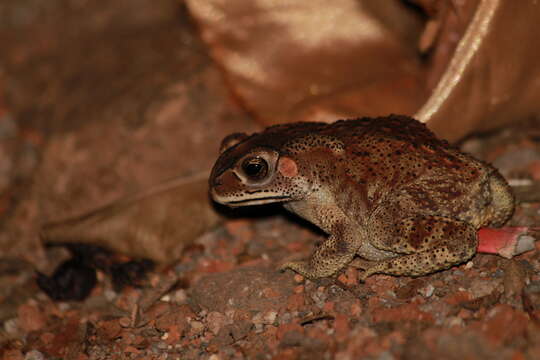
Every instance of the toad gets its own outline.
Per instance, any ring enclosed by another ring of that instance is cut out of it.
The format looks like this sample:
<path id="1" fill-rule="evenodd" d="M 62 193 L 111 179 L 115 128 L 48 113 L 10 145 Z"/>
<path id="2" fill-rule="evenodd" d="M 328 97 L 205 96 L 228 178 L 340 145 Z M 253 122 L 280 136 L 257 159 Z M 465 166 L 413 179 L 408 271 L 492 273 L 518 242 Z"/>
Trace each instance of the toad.
<path id="1" fill-rule="evenodd" d="M 514 200 L 508 184 L 495 168 L 438 139 L 424 124 L 406 116 L 391 115 L 387 117 L 341 120 L 331 124 L 304 122 L 272 126 L 254 135 L 232 134 L 223 140 L 219 156 L 209 179 L 211 196 L 216 202 L 233 207 L 281 202 L 285 208 L 321 228 L 329 236 L 307 260 L 286 262 L 280 269 L 290 269 L 310 279 L 332 276 L 358 256 L 364 260 L 362 280 L 375 273 L 412 276 L 424 275 L 465 262 L 475 254 L 478 245 L 477 230 L 481 227 L 501 227 L 513 213 Z"/>

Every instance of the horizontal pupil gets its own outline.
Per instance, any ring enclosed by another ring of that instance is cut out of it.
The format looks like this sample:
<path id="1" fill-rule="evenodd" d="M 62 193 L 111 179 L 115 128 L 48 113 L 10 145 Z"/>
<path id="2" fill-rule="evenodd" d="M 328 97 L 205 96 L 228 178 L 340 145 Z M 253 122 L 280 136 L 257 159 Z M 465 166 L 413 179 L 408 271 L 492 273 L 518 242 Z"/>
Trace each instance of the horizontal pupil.
<path id="1" fill-rule="evenodd" d="M 261 179 L 267 175 L 268 165 L 265 160 L 257 157 L 253 158 L 247 159 L 243 162 L 242 167 L 243 170 L 246 175 L 253 179 Z"/>
<path id="2" fill-rule="evenodd" d="M 250 163 L 252 164 L 248 164 L 247 169 L 246 169 L 248 173 L 252 174 L 256 174 L 261 170 L 262 166 L 260 163 Z"/>

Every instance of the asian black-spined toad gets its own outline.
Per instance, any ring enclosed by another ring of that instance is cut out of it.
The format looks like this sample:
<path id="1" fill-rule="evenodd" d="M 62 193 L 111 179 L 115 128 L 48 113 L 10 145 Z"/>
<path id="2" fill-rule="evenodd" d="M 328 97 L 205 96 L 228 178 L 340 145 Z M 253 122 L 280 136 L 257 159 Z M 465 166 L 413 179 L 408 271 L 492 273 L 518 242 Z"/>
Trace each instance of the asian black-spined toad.
<path id="1" fill-rule="evenodd" d="M 282 202 L 285 208 L 315 224 L 330 235 L 306 261 L 287 262 L 282 268 L 289 268 L 309 278 L 319 278 L 333 275 L 352 261 L 356 255 L 371 262 L 365 268 L 362 280 L 375 273 L 417 276 L 448 268 L 468 260 L 475 254 L 478 242 L 477 229 L 486 226 L 500 226 L 513 214 L 514 200 L 508 185 L 495 168 L 462 152 L 439 139 L 423 124 L 409 117 L 392 115 L 388 117 L 338 121 L 332 124 L 318 123 L 296 123 L 274 126 L 254 135 L 234 134 L 224 139 L 220 156 L 213 169 L 210 179 L 211 195 L 215 201 L 232 207 Z"/>

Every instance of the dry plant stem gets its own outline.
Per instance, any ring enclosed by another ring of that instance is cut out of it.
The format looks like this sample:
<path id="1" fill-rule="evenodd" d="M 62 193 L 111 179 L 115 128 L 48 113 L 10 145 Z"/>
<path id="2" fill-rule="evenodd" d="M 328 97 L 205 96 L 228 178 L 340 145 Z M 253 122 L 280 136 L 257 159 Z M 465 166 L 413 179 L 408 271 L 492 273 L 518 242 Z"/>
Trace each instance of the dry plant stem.
<path id="1" fill-rule="evenodd" d="M 162 297 L 171 291 L 179 281 L 179 276 L 173 272 L 169 272 L 167 276 L 164 276 L 156 286 L 149 290 L 145 292 L 144 296 L 138 301 L 138 306 L 143 313 L 154 304 Z"/>

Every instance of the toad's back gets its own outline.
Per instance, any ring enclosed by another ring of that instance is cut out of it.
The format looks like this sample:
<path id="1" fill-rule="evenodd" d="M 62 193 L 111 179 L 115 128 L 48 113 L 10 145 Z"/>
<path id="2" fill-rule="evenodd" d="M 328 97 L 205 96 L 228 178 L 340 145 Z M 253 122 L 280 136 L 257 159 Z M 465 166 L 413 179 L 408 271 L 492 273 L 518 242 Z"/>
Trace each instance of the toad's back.
<path id="1" fill-rule="evenodd" d="M 505 181 L 493 167 L 460 151 L 443 140 L 437 139 L 425 125 L 413 119 L 402 116 L 339 121 L 314 130 L 320 135 L 339 139 L 344 146 L 345 155 L 337 158 L 337 168 L 343 168 L 341 179 L 334 185 L 340 188 L 336 192 L 345 191 L 351 192 L 348 197 L 352 201 L 366 201 L 368 209 L 374 211 L 383 203 L 394 203 L 386 212 L 395 212 L 395 217 L 405 212 L 450 217 L 466 221 L 478 227 L 489 224 L 498 225 L 507 220 L 513 209 L 513 198 Z M 353 187 L 343 185 L 345 183 L 354 184 Z"/>

